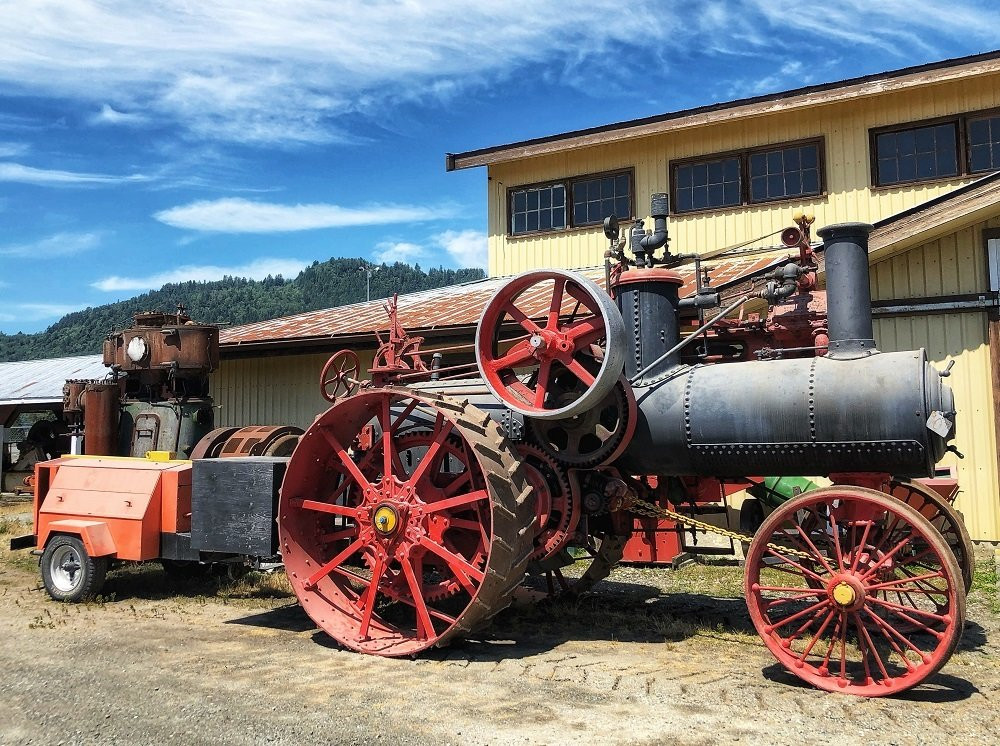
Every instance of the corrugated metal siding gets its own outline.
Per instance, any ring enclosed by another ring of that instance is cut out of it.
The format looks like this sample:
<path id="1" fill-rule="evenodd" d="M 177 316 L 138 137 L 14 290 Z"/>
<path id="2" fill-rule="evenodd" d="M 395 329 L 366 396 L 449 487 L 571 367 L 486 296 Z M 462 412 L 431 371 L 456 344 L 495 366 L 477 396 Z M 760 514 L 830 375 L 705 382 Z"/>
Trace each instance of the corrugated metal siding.
<path id="1" fill-rule="evenodd" d="M 318 354 L 226 359 L 221 360 L 220 369 L 212 375 L 211 388 L 215 403 L 221 407 L 216 413 L 216 426 L 291 425 L 307 428 L 316 416 L 330 406 L 319 393 L 319 375 L 330 355 Z M 372 356 L 372 351 L 358 351 L 363 369 L 368 369 Z"/>
<path id="2" fill-rule="evenodd" d="M 948 453 L 944 463 L 957 467 L 961 490 L 956 506 L 964 513 L 970 534 L 974 540 L 1000 541 L 1000 484 L 998 480 L 993 396 L 990 373 L 990 357 L 985 312 L 900 316 L 876 319 L 875 332 L 879 348 L 885 351 L 926 348 L 930 360 L 942 369 L 951 359 L 956 361 L 948 382 L 955 394 L 957 413 L 955 446 L 966 456 L 963 461 Z M 872 292 L 875 299 L 921 297 L 982 291 L 986 287 L 985 264 L 982 247 L 982 228 L 997 222 L 992 221 L 938 240 L 872 266 Z"/>
<path id="3" fill-rule="evenodd" d="M 958 83 L 944 83 L 917 90 L 824 106 L 789 114 L 768 115 L 628 141 L 491 166 L 489 188 L 490 275 L 506 275 L 537 267 L 581 267 L 599 264 L 607 243 L 599 226 L 558 233 L 512 238 L 506 236 L 506 194 L 509 187 L 578 175 L 635 167 L 636 207 L 641 216 L 647 213 L 652 192 L 669 192 L 668 168 L 670 160 L 797 140 L 820 135 L 826 137 L 826 196 L 800 202 L 737 208 L 716 213 L 670 218 L 672 247 L 679 252 L 711 250 L 740 243 L 775 231 L 790 224 L 792 212 L 798 207 L 817 214 L 817 226 L 844 221 L 876 221 L 953 189 L 969 180 L 954 180 L 877 190 L 870 189 L 869 128 L 1000 106 L 1000 76 L 992 75 Z"/>

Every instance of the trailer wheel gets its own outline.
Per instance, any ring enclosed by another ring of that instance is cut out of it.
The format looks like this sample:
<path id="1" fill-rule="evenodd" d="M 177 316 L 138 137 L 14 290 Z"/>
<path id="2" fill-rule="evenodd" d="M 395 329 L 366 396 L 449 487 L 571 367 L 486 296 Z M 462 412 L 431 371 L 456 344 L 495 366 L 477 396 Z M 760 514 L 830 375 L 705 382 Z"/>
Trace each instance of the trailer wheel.
<path id="1" fill-rule="evenodd" d="M 49 541 L 42 555 L 40 563 L 43 584 L 50 597 L 57 601 L 68 602 L 78 602 L 92 598 L 100 592 L 103 587 L 108 567 L 108 557 L 91 558 L 80 539 L 74 536 L 58 535 Z"/>

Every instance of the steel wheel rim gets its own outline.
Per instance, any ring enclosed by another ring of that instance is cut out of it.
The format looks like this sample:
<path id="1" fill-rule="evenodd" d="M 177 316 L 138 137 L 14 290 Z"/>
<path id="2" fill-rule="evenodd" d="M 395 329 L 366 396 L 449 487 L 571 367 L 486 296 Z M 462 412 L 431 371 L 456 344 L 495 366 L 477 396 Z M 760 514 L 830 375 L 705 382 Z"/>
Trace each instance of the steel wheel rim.
<path id="1" fill-rule="evenodd" d="M 614 301 L 594 283 L 572 272 L 554 269 L 529 271 L 514 278 L 496 292 L 487 305 L 477 328 L 475 348 L 478 368 L 486 384 L 499 399 L 516 412 L 542 419 L 556 419 L 570 417 L 585 411 L 605 397 L 618 379 L 624 367 L 625 345 L 625 326 Z M 516 304 L 540 285 L 552 280 L 552 290 L 545 293 L 549 311 L 543 323 L 534 322 Z M 521 326 L 524 333 L 506 353 L 499 354 L 498 337 L 507 317 Z M 588 312 L 591 317 L 567 322 L 560 320 L 568 296 Z M 586 355 L 586 349 L 601 339 L 606 340 L 601 361 Z M 517 376 L 516 369 L 532 368 L 531 377 Z M 558 400 L 553 393 L 558 388 L 560 392 Z"/>
<path id="2" fill-rule="evenodd" d="M 971 541 L 961 518 L 955 509 L 948 501 L 933 490 L 918 483 L 894 480 L 890 485 L 890 491 L 893 496 L 914 508 L 930 521 L 941 534 L 955 556 L 962 574 L 966 593 L 971 589 L 974 570 L 974 552 Z"/>
<path id="3" fill-rule="evenodd" d="M 818 688 L 866 696 L 883 696 L 903 691 L 923 682 L 945 664 L 958 643 L 964 621 L 964 596 L 960 571 L 949 548 L 926 519 L 910 507 L 883 493 L 852 487 L 832 487 L 807 493 L 782 505 L 767 518 L 752 542 L 746 565 L 745 590 L 751 619 L 773 655 L 792 673 Z M 800 511 L 807 511 L 823 529 L 804 532 L 796 528 Z M 811 554 L 811 559 L 790 556 L 765 546 L 771 542 Z M 898 595 L 901 601 L 887 599 L 889 593 Z"/>
<path id="4" fill-rule="evenodd" d="M 76 590 L 83 581 L 83 567 L 82 558 L 76 548 L 68 545 L 62 545 L 54 551 L 49 561 L 49 572 L 54 588 L 63 593 L 70 593 Z"/>
<path id="5" fill-rule="evenodd" d="M 388 656 L 409 655 L 440 643 L 458 631 L 487 581 L 493 549 L 493 500 L 478 460 L 470 447 L 464 471 L 429 495 L 425 476 L 432 471 L 435 456 L 425 453 L 405 480 L 396 443 L 401 429 L 412 412 L 426 406 L 412 396 L 397 416 L 391 413 L 406 396 L 387 390 L 372 390 L 344 400 L 316 419 L 293 456 L 283 482 L 279 515 L 279 536 L 288 577 L 303 607 L 316 624 L 343 645 L 364 652 Z M 355 461 L 342 445 L 373 419 L 380 424 L 379 445 Z M 464 438 L 455 419 L 440 409 L 434 419 L 433 440 L 439 452 L 451 433 Z M 447 540 L 451 528 L 483 537 L 463 547 Z M 323 471 L 329 473 L 326 484 L 309 492 L 309 487 Z M 425 592 L 428 585 L 448 586 L 449 593 Z M 429 581 L 442 569 L 451 576 L 436 584 Z M 429 568 L 422 561 L 431 554 L 443 562 Z M 443 518 L 452 525 L 442 530 L 432 525 Z M 328 458 L 323 455 L 326 447 L 334 448 Z"/>

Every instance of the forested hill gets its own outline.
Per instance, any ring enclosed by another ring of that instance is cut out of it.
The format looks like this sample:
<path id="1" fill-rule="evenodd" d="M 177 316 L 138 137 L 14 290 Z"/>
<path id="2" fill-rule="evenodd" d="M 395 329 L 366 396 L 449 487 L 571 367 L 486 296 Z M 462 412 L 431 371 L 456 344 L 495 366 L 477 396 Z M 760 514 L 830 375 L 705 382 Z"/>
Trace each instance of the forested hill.
<path id="1" fill-rule="evenodd" d="M 339 258 L 323 262 L 315 262 L 293 279 L 271 276 L 259 281 L 229 276 L 219 281 L 174 283 L 129 299 L 68 314 L 43 332 L 31 334 L 0 335 L 0 362 L 99 353 L 107 332 L 129 325 L 134 313 L 149 310 L 173 311 L 179 303 L 184 305 L 191 317 L 200 322 L 235 325 L 364 301 L 366 292 L 366 274 L 358 269 L 364 264 L 363 260 Z M 432 269 L 426 272 L 419 267 L 397 262 L 391 265 L 383 264 L 371 276 L 371 299 L 446 286 L 484 278 L 482 269 Z"/>

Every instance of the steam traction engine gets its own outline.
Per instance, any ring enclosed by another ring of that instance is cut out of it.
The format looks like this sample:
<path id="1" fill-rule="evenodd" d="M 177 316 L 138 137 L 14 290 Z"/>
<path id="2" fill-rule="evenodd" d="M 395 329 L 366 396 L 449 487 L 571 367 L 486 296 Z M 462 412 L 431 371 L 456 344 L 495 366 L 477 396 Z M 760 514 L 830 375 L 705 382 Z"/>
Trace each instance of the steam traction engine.
<path id="1" fill-rule="evenodd" d="M 278 508 L 280 549 L 294 590 L 311 619 L 342 644 L 362 652 L 391 656 L 411 655 L 474 631 L 505 607 L 527 572 L 545 574 L 554 586 L 580 592 L 608 574 L 621 555 L 636 514 L 700 526 L 685 507 L 755 482 L 751 475 L 817 475 L 834 483 L 779 504 L 756 531 L 746 556 L 745 593 L 752 620 L 771 652 L 792 672 L 820 689 L 881 696 L 912 688 L 942 667 L 959 642 L 972 563 L 967 535 L 950 504 L 910 479 L 929 475 L 948 447 L 954 416 L 952 393 L 921 350 L 883 354 L 874 347 L 868 286 L 867 224 L 836 225 L 823 229 L 827 293 L 815 290 L 817 268 L 804 219 L 792 239 L 801 255 L 769 273 L 763 286 L 733 300 L 702 284 L 692 297 L 679 299 L 680 275 L 671 268 L 688 258 L 666 250 L 666 196 L 653 195 L 654 232 L 633 228 L 629 258 L 612 219 L 608 220 L 610 294 L 580 275 L 560 270 L 529 271 L 508 282 L 485 307 L 475 342 L 479 379 L 435 359 L 428 366 L 396 323 L 394 365 L 380 365 L 370 381 L 359 381 L 354 353 L 342 350 L 323 371 L 323 389 L 333 404 L 304 434 L 287 467 Z M 769 302 L 767 318 L 727 316 L 754 297 Z M 579 578 L 560 571 L 585 552 L 590 564 Z M 682 339 L 682 319 L 697 315 L 696 330 Z"/>

